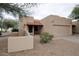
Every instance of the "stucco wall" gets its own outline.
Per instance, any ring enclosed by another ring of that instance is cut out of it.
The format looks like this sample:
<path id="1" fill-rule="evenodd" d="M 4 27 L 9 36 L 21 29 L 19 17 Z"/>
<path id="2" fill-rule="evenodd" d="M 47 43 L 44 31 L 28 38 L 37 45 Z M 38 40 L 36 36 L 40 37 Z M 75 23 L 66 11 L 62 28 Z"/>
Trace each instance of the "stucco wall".
<path id="1" fill-rule="evenodd" d="M 42 32 L 48 32 L 53 35 L 56 36 L 67 36 L 72 35 L 72 20 L 66 18 L 53 15 L 49 15 L 51 16 L 45 17 L 45 18 L 41 20 L 41 22 L 43 25 Z M 25 32 L 24 33 L 24 28 L 26 28 L 28 31 L 28 28 L 27 27 L 24 27 L 24 23 L 25 25 L 28 21 L 32 21 L 35 20 L 31 17 L 23 17 L 21 22 L 20 20 L 20 28 L 19 26 L 20 30 L 19 31 L 22 36 Z"/>
<path id="2" fill-rule="evenodd" d="M 72 35 L 72 21 L 69 19 L 67 19 L 62 17 L 56 16 L 51 16 L 53 15 L 47 17 L 43 19 L 42 18 L 42 22 L 44 26 L 43 25 L 43 30 L 41 31 L 46 32 L 48 32 L 53 35 L 56 36 L 67 36 Z"/>
<path id="3" fill-rule="evenodd" d="M 79 35 L 79 21 L 76 26 L 76 33 L 78 33 Z"/>
<path id="4" fill-rule="evenodd" d="M 8 35 L 11 36 L 19 36 L 19 33 L 17 32 L 12 32 Z"/>
<path id="5" fill-rule="evenodd" d="M 19 37 L 13 36 L 15 37 L 8 37 L 8 52 L 14 52 L 24 50 L 33 49 L 33 36 L 17 36 Z"/>
<path id="6" fill-rule="evenodd" d="M 24 35 L 25 31 L 25 27 L 28 31 L 28 27 L 23 24 L 27 24 L 28 21 L 33 21 L 33 17 L 31 17 L 27 16 L 29 17 L 24 17 L 20 18 L 19 25 L 19 35 Z"/>

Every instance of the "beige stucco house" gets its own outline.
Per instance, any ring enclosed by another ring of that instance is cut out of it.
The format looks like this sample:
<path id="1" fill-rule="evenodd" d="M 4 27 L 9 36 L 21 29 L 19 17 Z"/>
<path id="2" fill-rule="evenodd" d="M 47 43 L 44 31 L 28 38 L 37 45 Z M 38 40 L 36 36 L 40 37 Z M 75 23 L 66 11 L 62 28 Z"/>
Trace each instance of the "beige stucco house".
<path id="1" fill-rule="evenodd" d="M 36 20 L 32 17 L 24 17 L 20 18 L 19 29 L 19 35 L 25 35 L 26 33 L 27 32 L 31 34 L 39 34 L 43 32 L 47 32 L 55 36 L 67 36 L 72 35 L 72 20 L 67 18 L 61 17 L 54 15 L 50 15 L 41 20 Z"/>

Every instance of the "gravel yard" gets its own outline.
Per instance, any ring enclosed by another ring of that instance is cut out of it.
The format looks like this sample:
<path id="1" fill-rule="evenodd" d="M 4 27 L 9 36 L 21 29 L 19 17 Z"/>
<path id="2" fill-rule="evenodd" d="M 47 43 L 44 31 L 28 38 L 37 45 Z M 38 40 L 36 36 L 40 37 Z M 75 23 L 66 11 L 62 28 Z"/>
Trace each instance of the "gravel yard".
<path id="1" fill-rule="evenodd" d="M 40 43 L 39 39 L 40 41 L 39 35 L 35 35 L 34 40 L 34 48 L 30 50 L 18 51 L 20 52 L 7 53 L 6 51 L 2 50 L 1 49 L 3 48 L 7 48 L 7 37 L 0 37 L 0 46 L 1 50 L 0 48 L 0 55 L 5 56 L 3 55 L 14 56 L 74 56 L 72 55 L 77 56 L 79 56 L 79 43 L 76 43 L 68 40 L 60 39 L 55 39 L 50 42 L 46 44 L 40 44 Z"/>

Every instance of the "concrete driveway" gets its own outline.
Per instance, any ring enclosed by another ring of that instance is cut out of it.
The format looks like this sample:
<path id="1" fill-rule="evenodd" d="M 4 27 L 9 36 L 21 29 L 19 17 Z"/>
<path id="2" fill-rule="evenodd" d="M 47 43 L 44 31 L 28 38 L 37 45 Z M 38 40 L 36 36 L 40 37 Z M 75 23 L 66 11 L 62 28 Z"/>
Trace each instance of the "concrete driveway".
<path id="1" fill-rule="evenodd" d="M 74 43 L 79 43 L 79 34 L 74 34 L 74 35 L 62 37 L 57 37 L 53 39 L 61 39 L 70 41 Z"/>

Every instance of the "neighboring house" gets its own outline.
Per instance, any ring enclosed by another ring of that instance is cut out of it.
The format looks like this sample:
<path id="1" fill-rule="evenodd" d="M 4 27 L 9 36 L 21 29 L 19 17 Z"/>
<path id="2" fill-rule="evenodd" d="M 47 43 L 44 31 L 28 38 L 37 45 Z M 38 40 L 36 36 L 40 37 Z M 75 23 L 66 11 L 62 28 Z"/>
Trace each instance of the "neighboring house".
<path id="1" fill-rule="evenodd" d="M 79 34 L 79 20 L 72 22 L 72 32 L 76 34 Z"/>
<path id="2" fill-rule="evenodd" d="M 69 19 L 66 18 L 53 15 L 49 15 L 51 16 L 48 16 L 41 20 L 34 20 L 34 18 L 32 17 L 24 17 L 20 19 L 20 21 L 19 26 L 20 24 L 19 29 L 19 33 L 20 35 L 24 35 L 26 32 L 27 31 L 32 34 L 39 34 L 43 32 L 47 32 L 55 36 L 67 36 L 72 35 L 72 21 L 73 20 Z"/>

